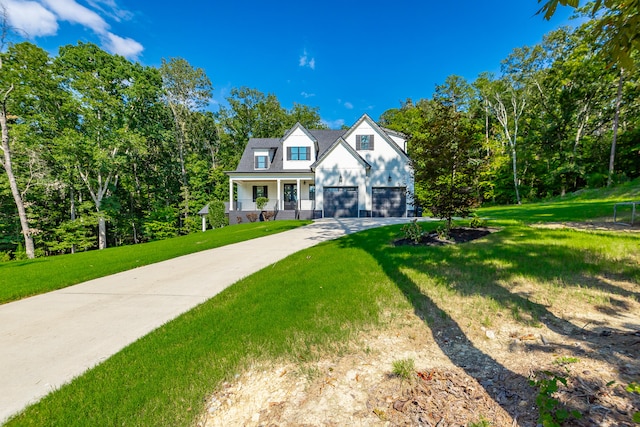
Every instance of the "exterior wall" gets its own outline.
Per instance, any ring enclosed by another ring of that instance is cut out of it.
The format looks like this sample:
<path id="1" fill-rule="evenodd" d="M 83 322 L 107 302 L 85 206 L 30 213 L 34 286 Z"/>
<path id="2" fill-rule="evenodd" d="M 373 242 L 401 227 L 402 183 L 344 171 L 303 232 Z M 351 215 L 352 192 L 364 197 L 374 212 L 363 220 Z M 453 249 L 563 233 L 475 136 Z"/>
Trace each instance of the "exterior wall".
<path id="1" fill-rule="evenodd" d="M 267 186 L 268 200 L 269 198 L 266 209 L 273 210 L 277 201 L 277 182 L 273 181 L 263 181 L 255 181 L 239 182 L 237 186 L 237 210 L 248 211 L 256 210 L 255 202 L 253 200 L 253 186 Z"/>
<path id="2" fill-rule="evenodd" d="M 282 150 L 283 162 L 283 169 L 288 170 L 294 170 L 309 169 L 311 165 L 315 162 L 317 153 L 316 154 L 315 144 L 303 130 L 298 126 L 283 142 Z M 287 160 L 287 152 L 289 147 L 309 147 L 310 155 L 310 160 L 306 161 L 299 160 L 297 161 L 293 161 Z"/>
<path id="3" fill-rule="evenodd" d="M 323 210 L 323 187 L 358 187 L 358 198 L 359 210 L 366 210 L 366 204 L 371 203 L 370 198 L 370 194 L 367 194 L 368 178 L 366 169 L 343 145 L 338 145 L 322 162 L 316 169 L 316 210 Z M 339 180 L 342 176 L 342 182 Z"/>

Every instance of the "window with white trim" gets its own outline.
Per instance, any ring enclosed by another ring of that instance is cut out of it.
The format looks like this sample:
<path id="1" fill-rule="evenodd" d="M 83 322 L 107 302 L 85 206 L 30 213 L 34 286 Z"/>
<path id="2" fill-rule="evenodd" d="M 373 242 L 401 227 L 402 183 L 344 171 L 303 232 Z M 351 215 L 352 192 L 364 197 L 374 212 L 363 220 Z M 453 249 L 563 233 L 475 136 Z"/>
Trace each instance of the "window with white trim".
<path id="1" fill-rule="evenodd" d="M 268 169 L 268 156 L 266 155 L 256 155 L 254 158 L 254 168 L 257 169 Z"/>
<path id="2" fill-rule="evenodd" d="M 361 151 L 369 150 L 373 150 L 374 148 L 374 135 L 357 135 L 356 138 L 356 150 L 363 150 Z"/>

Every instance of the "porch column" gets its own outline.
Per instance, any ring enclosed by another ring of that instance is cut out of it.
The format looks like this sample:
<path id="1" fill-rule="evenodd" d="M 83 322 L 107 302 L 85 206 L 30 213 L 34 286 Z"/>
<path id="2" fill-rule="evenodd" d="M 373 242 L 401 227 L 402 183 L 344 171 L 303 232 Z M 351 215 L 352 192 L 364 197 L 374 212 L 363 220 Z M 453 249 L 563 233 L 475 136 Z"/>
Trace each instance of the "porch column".
<path id="1" fill-rule="evenodd" d="M 283 206 L 281 200 L 281 180 L 279 177 L 277 180 L 277 204 L 278 210 L 283 210 Z"/>
<path id="2" fill-rule="evenodd" d="M 233 211 L 234 210 L 233 205 L 234 201 L 233 200 L 233 180 L 231 177 L 229 180 L 229 211 Z"/>
<path id="3" fill-rule="evenodd" d="M 300 178 L 297 178 L 296 182 L 297 196 L 296 194 L 297 202 L 296 200 L 297 206 L 297 210 L 301 210 L 301 196 L 302 192 L 301 189 Z"/>

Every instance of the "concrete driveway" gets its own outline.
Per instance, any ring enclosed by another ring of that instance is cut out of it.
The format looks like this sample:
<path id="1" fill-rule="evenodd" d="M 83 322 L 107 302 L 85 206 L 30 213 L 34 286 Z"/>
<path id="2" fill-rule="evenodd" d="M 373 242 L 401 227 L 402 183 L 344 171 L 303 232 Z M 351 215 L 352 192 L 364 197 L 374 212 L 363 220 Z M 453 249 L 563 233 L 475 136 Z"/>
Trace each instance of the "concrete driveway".
<path id="1" fill-rule="evenodd" d="M 282 259 L 291 254 L 319 243 L 369 228 L 392 224 L 408 222 L 407 218 L 321 219 L 310 225 L 281 233 L 189 255 L 124 272 L 0 306 L 0 423 L 23 409 L 153 330 L 214 296 L 240 279 Z"/>

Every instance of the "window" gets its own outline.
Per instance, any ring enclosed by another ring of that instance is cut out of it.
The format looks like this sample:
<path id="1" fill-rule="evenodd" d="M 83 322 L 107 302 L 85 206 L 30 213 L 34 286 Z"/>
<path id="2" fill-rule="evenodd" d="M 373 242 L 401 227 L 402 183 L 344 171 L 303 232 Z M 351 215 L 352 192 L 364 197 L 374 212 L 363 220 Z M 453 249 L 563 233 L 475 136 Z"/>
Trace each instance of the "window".
<path id="1" fill-rule="evenodd" d="M 287 147 L 287 160 L 310 160 L 310 147 Z"/>
<path id="2" fill-rule="evenodd" d="M 314 201 L 315 201 L 315 186 L 314 184 L 310 184 L 309 187 L 309 200 Z"/>
<path id="3" fill-rule="evenodd" d="M 253 186 L 253 201 L 255 202 L 257 198 L 262 197 L 268 198 L 268 187 L 266 186 Z"/>
<path id="4" fill-rule="evenodd" d="M 356 150 L 373 150 L 374 148 L 374 135 L 357 135 L 356 138 Z"/>
<path id="5" fill-rule="evenodd" d="M 267 169 L 268 167 L 268 156 L 264 155 L 258 155 L 256 156 L 255 157 L 255 169 Z"/>

